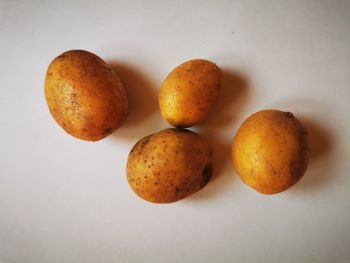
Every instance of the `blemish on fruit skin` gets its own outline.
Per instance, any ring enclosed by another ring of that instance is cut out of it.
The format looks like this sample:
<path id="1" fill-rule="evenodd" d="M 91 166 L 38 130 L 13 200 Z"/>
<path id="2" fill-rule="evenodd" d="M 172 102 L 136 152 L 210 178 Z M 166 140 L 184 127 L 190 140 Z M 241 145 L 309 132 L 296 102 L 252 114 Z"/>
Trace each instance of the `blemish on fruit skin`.
<path id="1" fill-rule="evenodd" d="M 213 172 L 213 168 L 212 163 L 208 163 L 204 168 L 203 172 L 202 173 L 202 180 L 200 186 L 201 188 L 205 186 L 208 183 L 212 176 Z"/>
<path id="2" fill-rule="evenodd" d="M 140 143 L 140 151 L 144 148 L 149 141 L 151 136 L 148 136 L 144 138 Z"/>
<path id="3" fill-rule="evenodd" d="M 106 134 L 110 134 L 113 130 L 113 128 L 106 128 L 104 132 Z"/>
<path id="4" fill-rule="evenodd" d="M 170 202 L 174 202 L 187 196 L 203 187 L 210 178 L 207 166 L 205 169 L 204 162 L 209 162 L 210 157 L 196 154 L 196 152 L 202 150 L 195 147 L 190 151 L 203 161 L 202 169 L 207 170 L 203 173 L 199 170 L 194 171 L 195 179 L 191 185 L 187 184 L 183 185 L 183 177 L 188 175 L 186 167 L 179 167 L 180 170 L 173 166 L 170 155 L 176 155 L 176 150 L 178 154 L 182 154 L 182 149 L 176 147 L 172 144 L 164 145 L 161 140 L 165 139 L 168 144 L 168 139 L 161 136 L 156 135 L 142 152 L 140 149 L 140 143 L 138 147 L 138 151 L 141 151 L 141 155 L 136 158 L 133 158 L 133 161 L 138 164 L 133 168 L 129 163 L 129 169 L 126 171 L 129 178 L 134 177 L 135 179 L 140 178 L 141 182 L 139 186 L 134 183 L 130 184 L 134 191 L 147 200 L 158 203 Z M 178 140 L 182 137 L 185 138 L 185 143 L 189 142 L 188 135 L 179 135 L 179 132 L 184 132 L 182 130 L 178 132 L 176 129 L 172 129 L 168 134 L 169 136 L 174 137 Z M 163 150 L 167 145 L 169 154 L 164 156 Z M 155 151 L 154 150 L 154 143 L 162 146 Z M 149 161 L 145 166 L 144 164 L 145 158 Z M 151 168 L 147 169 L 147 164 L 150 164 Z M 134 152 L 134 157 L 136 157 L 138 153 Z M 203 141 L 200 147 L 210 147 L 202 145 Z M 203 149 L 203 153 L 208 152 Z M 176 193 L 174 188 L 178 188 Z M 132 161 L 130 158 L 128 162 Z M 196 135 L 194 138 L 198 138 Z"/>
<path id="5" fill-rule="evenodd" d="M 284 112 L 285 115 L 289 118 L 293 118 L 294 117 L 293 113 L 289 112 Z"/>

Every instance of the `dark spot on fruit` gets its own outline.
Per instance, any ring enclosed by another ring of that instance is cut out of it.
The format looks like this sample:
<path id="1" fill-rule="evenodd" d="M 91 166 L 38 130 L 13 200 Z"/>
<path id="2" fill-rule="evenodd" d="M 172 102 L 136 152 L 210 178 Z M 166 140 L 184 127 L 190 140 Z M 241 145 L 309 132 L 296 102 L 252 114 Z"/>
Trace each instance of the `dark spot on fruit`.
<path id="1" fill-rule="evenodd" d="M 288 118 L 292 118 L 295 116 L 290 112 L 284 112 L 284 113 Z"/>
<path id="2" fill-rule="evenodd" d="M 130 154 L 131 154 L 135 151 L 135 147 L 136 145 L 131 149 Z"/>
<path id="3" fill-rule="evenodd" d="M 148 136 L 144 138 L 138 143 L 136 145 L 140 143 L 140 150 L 142 150 L 149 141 L 151 136 Z"/>
<path id="4" fill-rule="evenodd" d="M 114 128 L 107 128 L 104 130 L 104 134 L 108 134 L 112 133 L 113 129 Z"/>
<path id="5" fill-rule="evenodd" d="M 212 163 L 208 163 L 204 168 L 202 174 L 202 180 L 200 186 L 201 188 L 205 186 L 209 181 L 212 176 L 213 172 L 213 168 Z"/>
<path id="6" fill-rule="evenodd" d="M 290 163 L 290 170 L 293 177 L 298 178 L 302 176 L 304 174 L 306 167 L 303 163 L 302 161 L 297 161 Z"/>
<path id="7" fill-rule="evenodd" d="M 77 94 L 74 92 L 73 91 L 70 95 L 69 101 L 72 107 L 74 108 L 80 105 L 80 104 Z"/>

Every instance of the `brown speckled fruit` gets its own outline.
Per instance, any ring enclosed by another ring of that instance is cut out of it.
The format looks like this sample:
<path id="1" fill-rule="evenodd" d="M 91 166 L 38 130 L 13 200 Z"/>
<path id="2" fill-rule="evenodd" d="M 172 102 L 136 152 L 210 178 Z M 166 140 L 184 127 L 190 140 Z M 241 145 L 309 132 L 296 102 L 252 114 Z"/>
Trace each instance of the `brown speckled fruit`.
<path id="1" fill-rule="evenodd" d="M 159 103 L 161 114 L 168 123 L 175 127 L 179 127 L 183 128 L 195 125 L 203 121 L 211 110 L 216 102 L 220 92 L 221 70 L 217 65 L 210 61 L 201 59 L 194 59 L 181 64 L 171 71 L 164 81 L 161 87 L 159 97 Z"/>
<path id="2" fill-rule="evenodd" d="M 205 186 L 211 177 L 212 171 L 211 149 L 205 140 L 199 135 L 191 131 L 179 129 L 167 129 L 143 138 L 132 148 L 129 155 L 127 165 L 127 177 L 129 184 L 135 193 L 144 199 L 151 202 L 158 203 L 168 203 L 177 201 L 190 195 L 196 192 Z"/>
<path id="3" fill-rule="evenodd" d="M 77 138 L 89 141 L 96 141 L 105 137 L 121 126 L 126 117 L 128 104 L 127 97 L 123 86 L 117 74 L 99 57 L 87 51 L 81 50 L 72 50 L 64 53 L 54 59 L 49 66 L 47 72 L 45 82 L 45 94 L 47 103 L 51 113 L 58 124 L 68 133 Z"/>
<path id="4" fill-rule="evenodd" d="M 265 194 L 273 194 L 281 192 L 289 188 L 299 181 L 304 174 L 306 170 L 308 162 L 308 149 L 307 134 L 305 129 L 292 113 L 275 110 L 263 110 L 252 115 L 241 125 L 235 137 L 232 147 L 232 158 L 236 169 L 242 181 L 259 192 Z"/>

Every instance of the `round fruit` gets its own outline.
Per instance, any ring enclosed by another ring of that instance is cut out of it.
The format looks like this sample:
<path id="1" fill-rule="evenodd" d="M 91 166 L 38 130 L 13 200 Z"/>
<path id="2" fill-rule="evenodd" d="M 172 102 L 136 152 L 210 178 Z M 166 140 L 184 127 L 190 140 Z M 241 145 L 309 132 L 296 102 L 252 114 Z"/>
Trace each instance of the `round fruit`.
<path id="1" fill-rule="evenodd" d="M 168 203 L 177 201 L 190 195 L 196 192 L 205 186 L 211 177 L 212 171 L 211 149 L 207 143 L 202 137 L 195 133 L 187 130 L 179 129 L 167 129 L 157 133 L 144 137 L 134 146 L 129 155 L 127 165 L 127 177 L 129 184 L 135 193 L 147 201 L 158 203 Z"/>
<path id="2" fill-rule="evenodd" d="M 175 127 L 179 127 L 183 128 L 192 126 L 203 121 L 213 107 L 218 98 L 220 90 L 221 71 L 215 64 L 209 61 L 201 59 L 195 59 L 184 63 L 173 69 L 164 81 L 161 87 L 159 98 L 160 111 L 165 120 Z"/>
<path id="3" fill-rule="evenodd" d="M 120 127 L 126 117 L 128 104 L 127 97 L 123 86 L 117 74 L 99 57 L 87 51 L 79 50 L 72 50 L 64 53 L 54 59 L 49 66 L 47 72 L 45 82 L 45 94 L 47 103 L 51 113 L 58 124 L 68 133 L 77 138 L 89 141 L 94 141 L 102 139 Z"/>
<path id="4" fill-rule="evenodd" d="M 308 162 L 308 149 L 307 134 L 305 129 L 292 113 L 275 110 L 263 110 L 252 115 L 241 125 L 235 137 L 232 147 L 232 157 L 234 165 L 242 181 L 259 192 L 265 194 L 273 194 L 281 192 L 291 187 L 302 177 L 306 170 Z"/>

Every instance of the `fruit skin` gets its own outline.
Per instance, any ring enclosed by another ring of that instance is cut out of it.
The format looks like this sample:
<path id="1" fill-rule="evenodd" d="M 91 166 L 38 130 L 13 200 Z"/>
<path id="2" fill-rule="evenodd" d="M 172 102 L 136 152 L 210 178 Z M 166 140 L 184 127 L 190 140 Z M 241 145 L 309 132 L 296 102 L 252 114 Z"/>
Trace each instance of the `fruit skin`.
<path id="1" fill-rule="evenodd" d="M 111 69 L 107 63 L 97 56 L 87 51 L 81 50 L 72 50 L 64 53 L 54 59 L 49 66 L 47 72 L 45 82 L 45 95 L 48 107 L 53 117 L 60 126 L 69 134 L 77 138 L 89 141 L 97 141 L 107 136 L 121 126 L 127 115 L 128 101 L 124 88 L 117 74 Z"/>
<path id="2" fill-rule="evenodd" d="M 171 128 L 153 134 L 145 137 L 138 141 L 132 149 L 128 157 L 126 172 L 128 182 L 133 191 L 142 198 L 148 201 L 156 203 L 169 203 L 174 202 L 193 194 L 205 186 L 212 176 L 212 166 L 211 151 L 210 147 L 204 139 L 199 135 L 191 131 Z"/>
<path id="3" fill-rule="evenodd" d="M 275 194 L 284 191 L 294 185 L 305 173 L 308 163 L 308 149 L 307 132 L 300 122 L 296 119 L 292 113 L 275 110 L 264 110 L 256 113 L 247 118 L 240 127 L 234 139 L 232 147 L 232 157 L 234 165 L 242 181 L 259 192 L 265 194 Z"/>
<path id="4" fill-rule="evenodd" d="M 179 127 L 183 128 L 195 125 L 203 121 L 211 110 L 216 102 L 220 92 L 221 71 L 217 65 L 207 60 L 199 59 L 195 59 L 186 62 L 178 66 L 171 71 L 164 81 L 161 87 L 159 97 L 159 104 L 161 113 L 164 119 L 170 124 L 175 127 Z"/>

